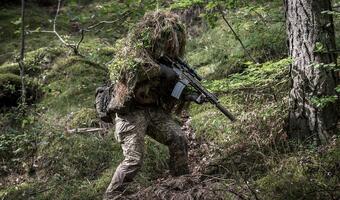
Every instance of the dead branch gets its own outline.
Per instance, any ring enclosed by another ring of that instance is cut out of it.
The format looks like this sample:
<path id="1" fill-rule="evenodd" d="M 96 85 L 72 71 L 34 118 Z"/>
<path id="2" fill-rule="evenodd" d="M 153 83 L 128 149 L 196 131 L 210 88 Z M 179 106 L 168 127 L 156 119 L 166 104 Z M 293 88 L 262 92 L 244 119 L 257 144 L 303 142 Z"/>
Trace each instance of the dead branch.
<path id="1" fill-rule="evenodd" d="M 232 32 L 235 38 L 238 40 L 245 52 L 248 56 L 254 63 L 258 64 L 258 62 L 252 57 L 250 53 L 245 47 L 242 41 L 238 35 L 232 27 L 231 25 L 226 18 L 224 13 L 221 7 L 222 6 L 218 6 L 218 9 L 224 21 L 225 22 Z"/>
<path id="2" fill-rule="evenodd" d="M 79 45 L 75 45 L 74 43 L 72 44 L 66 42 L 59 34 L 56 30 L 56 26 L 57 18 L 59 14 L 61 4 L 61 0 L 58 0 L 58 4 L 57 9 L 53 23 L 53 32 L 64 45 L 71 48 L 71 50 L 72 48 L 74 52 L 77 56 L 79 53 L 78 49 Z M 80 43 L 83 39 L 83 36 L 81 40 L 79 43 L 80 45 Z"/>
<path id="3" fill-rule="evenodd" d="M 81 34 L 81 38 L 77 44 L 76 46 L 77 52 L 79 48 L 81 43 L 82 43 L 82 42 L 84 38 L 84 30 L 82 29 L 80 30 Z"/>
<path id="4" fill-rule="evenodd" d="M 66 132 L 69 133 L 89 133 L 94 132 L 105 131 L 105 129 L 103 128 L 76 128 L 74 129 L 67 129 Z"/>
<path id="5" fill-rule="evenodd" d="M 83 41 L 85 36 L 85 32 L 88 32 L 97 27 L 104 24 L 113 24 L 118 22 L 125 18 L 125 17 L 131 13 L 131 11 L 125 11 L 120 18 L 117 19 L 112 21 L 101 21 L 95 24 L 91 25 L 86 28 L 80 30 L 81 36 L 80 40 L 76 43 L 69 43 L 63 39 L 61 35 L 57 32 L 56 26 L 57 24 L 57 20 L 59 13 L 61 5 L 61 0 L 58 0 L 58 4 L 57 9 L 53 22 L 53 30 L 43 30 L 29 31 L 26 32 L 30 33 L 51 33 L 56 35 L 57 37 L 61 42 L 63 44 L 67 47 L 71 48 L 76 55 L 79 55 L 79 50 L 80 46 Z"/>
<path id="6" fill-rule="evenodd" d="M 71 48 L 73 51 L 75 55 L 79 55 L 79 48 L 80 44 L 83 40 L 84 38 L 84 34 L 82 30 L 81 33 L 82 35 L 80 40 L 77 44 L 73 43 L 69 43 L 63 39 L 61 35 L 57 32 L 56 26 L 57 24 L 57 20 L 59 13 L 61 5 L 61 1 L 63 0 L 58 0 L 58 3 L 56 13 L 53 22 L 53 29 L 52 31 L 46 30 L 28 31 L 26 32 L 31 33 L 51 33 L 57 36 L 57 37 L 60 41 L 63 44 L 67 47 Z"/>
<path id="7" fill-rule="evenodd" d="M 125 18 L 125 17 L 131 13 L 131 11 L 127 11 L 123 12 L 121 17 L 115 20 L 111 21 L 101 21 L 95 24 L 89 26 L 85 29 L 83 30 L 86 31 L 90 31 L 95 28 L 96 28 L 101 25 L 106 24 L 113 24 L 118 22 Z"/>

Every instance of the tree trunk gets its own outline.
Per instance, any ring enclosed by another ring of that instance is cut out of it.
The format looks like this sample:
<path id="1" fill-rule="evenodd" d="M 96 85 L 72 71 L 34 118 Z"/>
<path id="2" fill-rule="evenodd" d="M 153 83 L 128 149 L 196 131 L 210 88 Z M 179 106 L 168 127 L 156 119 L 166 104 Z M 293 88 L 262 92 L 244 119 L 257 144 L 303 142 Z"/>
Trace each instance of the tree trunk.
<path id="1" fill-rule="evenodd" d="M 296 137 L 300 139 L 306 139 L 311 138 L 315 139 L 324 144 L 336 130 L 339 117 L 339 97 L 336 93 L 335 88 L 339 81 L 335 76 L 334 69 L 330 69 L 329 63 L 336 64 L 336 54 L 328 52 L 336 49 L 335 44 L 335 35 L 332 15 L 326 14 L 322 14 L 322 11 L 331 10 L 331 4 L 330 0 L 285 0 L 286 20 L 288 38 L 289 54 L 293 60 L 290 69 L 290 74 L 292 81 L 292 86 L 289 98 L 289 107 L 290 105 L 288 133 L 292 137 Z M 316 105 L 317 101 L 325 103 L 322 105 Z"/>
<path id="2" fill-rule="evenodd" d="M 26 100 L 26 91 L 24 77 L 25 74 L 24 69 L 24 64 L 25 46 L 25 0 L 22 0 L 21 15 L 21 44 L 19 62 L 20 71 L 21 83 L 21 104 L 22 108 L 25 108 Z"/>

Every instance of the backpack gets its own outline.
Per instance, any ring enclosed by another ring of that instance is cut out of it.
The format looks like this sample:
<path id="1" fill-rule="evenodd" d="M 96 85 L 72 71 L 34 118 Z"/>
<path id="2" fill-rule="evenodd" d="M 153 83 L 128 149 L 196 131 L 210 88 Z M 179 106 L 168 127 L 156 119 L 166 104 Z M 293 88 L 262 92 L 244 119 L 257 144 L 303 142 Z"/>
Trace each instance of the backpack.
<path id="1" fill-rule="evenodd" d="M 108 86 L 106 85 L 99 87 L 96 89 L 95 102 L 95 107 L 98 117 L 103 121 L 107 123 L 113 123 L 112 115 L 113 113 L 109 111 L 108 106 L 109 108 L 109 104 L 112 98 L 114 98 L 114 94 L 113 89 L 114 91 L 114 85 L 112 84 Z"/>

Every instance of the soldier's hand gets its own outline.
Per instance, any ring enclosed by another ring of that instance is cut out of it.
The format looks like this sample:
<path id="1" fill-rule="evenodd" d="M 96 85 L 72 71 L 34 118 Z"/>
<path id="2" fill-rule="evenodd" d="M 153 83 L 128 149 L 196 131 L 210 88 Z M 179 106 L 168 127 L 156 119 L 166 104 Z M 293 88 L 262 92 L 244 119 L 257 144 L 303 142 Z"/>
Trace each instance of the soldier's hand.
<path id="1" fill-rule="evenodd" d="M 208 99 L 204 96 L 206 95 L 201 94 L 193 93 L 195 94 L 190 94 L 185 96 L 185 100 L 189 101 L 193 101 L 198 104 L 201 104 L 208 101 Z"/>
<path id="2" fill-rule="evenodd" d="M 197 104 L 201 104 L 207 102 L 208 102 L 208 100 L 204 94 L 200 94 L 196 99 L 195 101 Z"/>

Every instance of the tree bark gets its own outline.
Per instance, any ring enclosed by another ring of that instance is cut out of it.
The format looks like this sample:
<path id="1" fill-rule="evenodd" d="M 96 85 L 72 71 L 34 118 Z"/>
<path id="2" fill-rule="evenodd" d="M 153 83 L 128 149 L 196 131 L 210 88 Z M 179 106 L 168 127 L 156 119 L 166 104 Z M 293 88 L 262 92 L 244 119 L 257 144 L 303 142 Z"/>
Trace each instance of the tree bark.
<path id="1" fill-rule="evenodd" d="M 339 97 L 336 93 L 335 88 L 339 81 L 335 74 L 334 70 L 326 65 L 332 63 L 336 64 L 337 54 L 328 52 L 336 49 L 334 28 L 332 15 L 322 13 L 322 11 L 331 10 L 331 4 L 330 0 L 285 0 L 286 20 L 288 38 L 289 54 L 292 59 L 292 63 L 290 67 L 290 74 L 292 81 L 292 87 L 289 96 L 289 118 L 288 131 L 290 136 L 305 139 L 311 138 L 316 139 L 322 143 L 326 143 L 330 137 L 336 130 L 339 117 Z M 336 96 L 336 100 L 328 103 L 324 106 L 316 106 L 311 99 L 316 98 L 320 99 L 332 96 Z M 322 50 L 316 51 L 320 46 Z"/>

